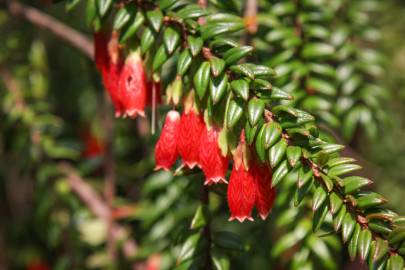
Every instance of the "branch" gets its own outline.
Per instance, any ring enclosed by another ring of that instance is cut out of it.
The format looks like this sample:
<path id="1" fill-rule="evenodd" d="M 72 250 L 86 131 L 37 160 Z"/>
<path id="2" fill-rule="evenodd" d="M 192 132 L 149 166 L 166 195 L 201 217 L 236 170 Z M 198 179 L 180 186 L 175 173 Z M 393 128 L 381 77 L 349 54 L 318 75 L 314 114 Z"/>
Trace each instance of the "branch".
<path id="1" fill-rule="evenodd" d="M 10 14 L 16 16 L 20 16 L 35 25 L 48 30 L 63 40 L 67 41 L 68 43 L 82 52 L 88 57 L 93 60 L 94 56 L 93 47 L 92 41 L 81 33 L 74 29 L 64 24 L 52 17 L 35 8 L 25 5 L 16 1 L 8 1 L 8 10 Z"/>
<path id="2" fill-rule="evenodd" d="M 108 207 L 90 185 L 86 183 L 72 166 L 67 163 L 63 162 L 59 164 L 59 170 L 67 176 L 67 181 L 70 186 L 74 192 L 78 195 L 83 202 L 90 210 L 93 214 L 108 224 L 110 217 L 110 211 Z M 136 254 L 137 250 L 137 243 L 132 239 L 128 239 L 124 241 L 122 246 L 124 255 L 130 259 Z M 119 239 L 121 235 L 125 235 L 125 229 L 116 223 L 112 221 L 111 228 L 114 239 Z"/>

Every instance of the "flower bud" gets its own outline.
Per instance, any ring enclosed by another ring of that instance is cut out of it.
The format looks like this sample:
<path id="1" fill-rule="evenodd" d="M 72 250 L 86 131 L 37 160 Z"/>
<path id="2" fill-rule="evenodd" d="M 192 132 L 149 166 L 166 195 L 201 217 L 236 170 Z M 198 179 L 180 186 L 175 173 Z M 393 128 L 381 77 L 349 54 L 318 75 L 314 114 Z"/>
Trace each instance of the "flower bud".
<path id="1" fill-rule="evenodd" d="M 156 170 L 162 169 L 166 170 L 170 170 L 170 168 L 176 161 L 178 154 L 177 148 L 178 134 L 180 122 L 180 114 L 176 111 L 172 110 L 167 113 L 165 122 L 159 139 L 156 145 L 155 150 Z"/>
<path id="2" fill-rule="evenodd" d="M 201 116 L 197 114 L 194 110 L 191 110 L 187 113 L 183 113 L 181 117 L 179 130 L 178 143 L 177 147 L 180 155 L 183 160 L 184 165 L 185 165 L 191 169 L 196 165 L 200 166 L 199 165 L 199 153 L 200 139 L 201 133 L 205 125 Z"/>
<path id="3" fill-rule="evenodd" d="M 225 178 L 226 172 L 228 168 L 228 158 L 221 156 L 221 151 L 218 145 L 218 140 L 219 132 L 213 128 L 210 129 L 204 128 L 201 134 L 200 142 L 199 161 L 202 169 L 205 175 L 206 179 L 204 184 L 208 185 L 222 182 L 227 183 Z"/>

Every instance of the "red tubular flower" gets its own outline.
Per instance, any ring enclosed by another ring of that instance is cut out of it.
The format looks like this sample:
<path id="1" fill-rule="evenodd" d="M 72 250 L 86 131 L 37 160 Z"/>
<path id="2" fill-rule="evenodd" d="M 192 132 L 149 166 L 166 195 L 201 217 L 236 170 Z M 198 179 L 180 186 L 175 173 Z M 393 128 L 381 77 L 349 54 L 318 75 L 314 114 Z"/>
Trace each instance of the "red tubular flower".
<path id="1" fill-rule="evenodd" d="M 242 131 L 240 141 L 234 155 L 234 162 L 232 172 L 231 172 L 227 195 L 229 208 L 231 213 L 230 221 L 236 219 L 240 222 L 242 222 L 246 219 L 253 221 L 251 213 L 256 201 L 256 189 L 254 173 L 253 169 L 251 167 L 247 167 L 248 161 L 248 149 L 246 144 L 244 131 Z"/>
<path id="2" fill-rule="evenodd" d="M 228 159 L 222 156 L 218 144 L 218 136 L 219 132 L 213 128 L 210 129 L 204 128 L 201 134 L 200 142 L 199 159 L 200 164 L 203 171 L 206 177 L 204 185 L 209 185 L 222 182 L 227 183 L 225 176 L 226 172 L 228 168 Z"/>
<path id="3" fill-rule="evenodd" d="M 256 201 L 255 203 L 257 211 L 260 217 L 265 220 L 270 212 L 274 202 L 276 193 L 275 194 L 275 189 L 271 187 L 272 177 L 272 173 L 270 167 L 265 165 L 257 164 L 253 164 L 252 168 L 256 186 Z"/>
<path id="4" fill-rule="evenodd" d="M 180 114 L 176 111 L 173 110 L 168 112 L 160 137 L 156 145 L 155 150 L 156 170 L 161 169 L 170 170 L 170 168 L 175 162 L 177 158 L 178 154 L 177 148 L 178 134 L 180 122 Z"/>
<path id="5" fill-rule="evenodd" d="M 125 109 L 125 114 L 133 118 L 138 114 L 144 117 L 144 109 L 146 105 L 147 97 L 147 83 L 146 74 L 144 68 L 143 63 L 140 56 L 138 52 L 132 52 L 127 58 L 124 67 L 123 67 L 119 81 L 119 94 Z"/>
<path id="6" fill-rule="evenodd" d="M 251 170 L 246 169 L 242 162 L 239 168 L 234 163 L 229 182 L 227 195 L 228 199 L 228 203 L 231 214 L 230 221 L 236 219 L 240 222 L 242 222 L 246 219 L 253 221 L 251 214 L 253 208 L 256 200 L 256 189 L 254 177 Z"/>
<path id="7" fill-rule="evenodd" d="M 95 60 L 97 69 L 101 72 L 104 86 L 107 90 L 115 108 L 115 113 L 117 117 L 121 116 L 123 113 L 123 106 L 119 96 L 118 89 L 118 83 L 120 76 L 123 64 L 121 59 L 119 56 L 118 38 L 117 33 L 114 32 L 110 39 L 106 34 L 102 32 L 95 32 L 94 35 L 94 40 Z"/>
<path id="8" fill-rule="evenodd" d="M 200 166 L 199 163 L 199 156 L 200 136 L 205 124 L 201 116 L 197 114 L 193 109 L 188 112 L 182 114 L 180 122 L 177 148 L 180 155 L 183 160 L 183 162 L 187 167 L 192 168 L 196 165 Z"/>

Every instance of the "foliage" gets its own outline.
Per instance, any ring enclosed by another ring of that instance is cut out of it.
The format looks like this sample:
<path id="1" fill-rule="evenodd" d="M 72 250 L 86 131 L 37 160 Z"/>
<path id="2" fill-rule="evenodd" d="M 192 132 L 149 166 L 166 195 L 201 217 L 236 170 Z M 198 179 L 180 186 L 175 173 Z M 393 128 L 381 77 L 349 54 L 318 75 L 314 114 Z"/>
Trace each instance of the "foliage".
<path id="1" fill-rule="evenodd" d="M 34 256 L 45 258 L 55 253 L 64 255 L 48 261 L 58 269 L 107 267 L 128 268 L 131 263 L 151 265 L 157 261 L 161 269 L 267 269 L 269 263 L 295 269 L 341 269 L 342 245 L 337 235 L 341 234 L 350 258 L 366 261 L 370 269 L 403 269 L 405 219 L 384 206 L 386 199 L 376 192 L 366 189 L 372 180 L 352 174 L 361 168 L 352 158 L 339 155 L 344 147 L 334 142 L 334 128 L 349 141 L 356 142 L 363 130 L 373 140 L 384 117 L 385 90 L 376 85 L 376 77 L 381 74 L 380 57 L 373 49 L 379 31 L 370 27 L 367 17 L 377 11 L 374 1 L 276 1 L 260 1 L 258 34 L 245 33 L 246 22 L 242 19 L 243 5 L 237 1 L 211 1 L 207 9 L 185 0 L 131 1 L 92 0 L 88 1 L 65 1 L 69 10 L 86 8 L 86 21 L 95 32 L 111 27 L 120 33 L 120 42 L 126 55 L 140 49 L 149 78 L 162 84 L 171 106 L 181 109 L 180 99 L 193 93 L 200 112 L 204 114 L 206 122 L 222 127 L 220 145 L 222 152 L 234 155 L 240 133 L 244 128 L 247 141 L 255 157 L 273 169 L 272 185 L 277 188 L 277 199 L 269 221 L 256 221 L 250 224 L 228 223 L 225 199 L 226 185 L 203 186 L 203 178 L 200 172 L 179 167 L 173 175 L 166 172 L 153 172 L 152 146 L 157 136 L 145 135 L 140 128 L 148 123 L 138 118 L 136 130 L 131 119 L 115 120 L 113 144 L 117 183 L 117 196 L 114 202 L 118 223 L 123 226 L 127 238 L 136 238 L 139 244 L 135 257 L 114 261 L 106 255 L 107 229 L 101 218 L 96 216 L 72 194 L 69 177 L 60 171 L 61 160 L 71 162 L 99 193 L 108 171 L 107 162 L 108 145 L 97 150 L 95 156 L 83 155 L 88 145 L 80 134 L 90 133 L 92 140 L 109 143 L 105 121 L 111 113 L 103 100 L 94 69 L 84 63 L 79 68 L 90 76 L 83 76 L 83 88 L 71 86 L 72 94 L 53 93 L 52 82 L 46 80 L 54 70 L 49 70 L 43 44 L 22 35 L 16 45 L 29 47 L 29 54 L 16 63 L 4 52 L 24 51 L 23 47 L 1 48 L 0 67 L 7 63 L 10 77 L 19 82 L 13 88 L 3 77 L 2 107 L 2 159 L 10 161 L 1 165 L 2 182 L 14 190 L 15 181 L 21 179 L 31 185 L 30 178 L 35 178 L 35 194 L 27 195 L 35 204 L 35 219 L 25 221 L 19 226 L 32 228 L 43 252 Z M 13 221 L 6 225 L 14 231 L 11 238 L 15 241 L 30 235 L 13 226 Z M 57 74 L 68 81 L 76 79 L 76 74 Z M 251 39 L 253 46 L 241 44 L 240 40 Z M 7 34 L 8 44 L 14 44 L 12 32 Z M 63 51 L 62 57 L 81 58 Z M 169 106 L 162 106 L 157 111 L 163 115 Z M 21 264 L 30 258 L 14 259 Z M 204 16 L 205 22 L 200 25 L 199 18 Z"/>

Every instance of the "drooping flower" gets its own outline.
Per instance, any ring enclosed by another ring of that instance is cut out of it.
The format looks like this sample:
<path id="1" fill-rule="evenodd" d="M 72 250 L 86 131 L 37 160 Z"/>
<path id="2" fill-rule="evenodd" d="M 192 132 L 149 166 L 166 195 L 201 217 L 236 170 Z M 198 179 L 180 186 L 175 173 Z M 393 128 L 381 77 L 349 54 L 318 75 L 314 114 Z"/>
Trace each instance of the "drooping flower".
<path id="1" fill-rule="evenodd" d="M 98 32 L 94 34 L 94 40 L 95 60 L 97 69 L 99 70 L 102 76 L 104 86 L 106 89 L 110 97 L 115 108 L 116 117 L 120 117 L 123 113 L 123 105 L 120 98 L 118 91 L 118 84 L 123 64 L 122 60 L 120 56 L 120 51 L 118 43 L 118 32 L 113 32 L 111 36 L 112 37 L 108 37 L 104 32 Z"/>
<path id="2" fill-rule="evenodd" d="M 183 112 L 180 122 L 179 130 L 178 143 L 177 147 L 180 155 L 183 160 L 183 164 L 190 168 L 194 168 L 197 164 L 199 167 L 199 153 L 200 139 L 201 133 L 205 125 L 201 115 L 198 115 L 194 109 L 192 109 L 187 112 Z"/>
<path id="3" fill-rule="evenodd" d="M 144 110 L 146 105 L 147 99 L 147 79 L 142 60 L 138 52 L 132 52 L 127 58 L 124 65 L 120 76 L 119 83 L 119 95 L 125 110 L 125 114 L 134 119 L 138 114 L 144 117 Z"/>
<path id="4" fill-rule="evenodd" d="M 178 136 L 180 121 L 180 114 L 176 111 L 172 110 L 167 113 L 165 122 L 159 139 L 156 145 L 155 150 L 156 170 L 160 169 L 169 170 L 171 166 L 175 163 L 178 156 L 177 146 Z"/>
<path id="5" fill-rule="evenodd" d="M 248 156 L 248 150 L 245 139 L 244 131 L 242 131 L 240 141 L 234 155 L 234 162 L 232 172 L 231 172 L 227 195 L 229 208 L 231 213 L 230 221 L 236 219 L 241 222 L 242 222 L 246 219 L 253 221 L 251 213 L 256 201 L 256 188 L 254 175 L 251 166 L 246 166 L 249 162 Z"/>
<path id="6" fill-rule="evenodd" d="M 222 156 L 218 144 L 218 140 L 219 132 L 214 128 L 204 128 L 201 134 L 200 142 L 199 159 L 200 164 L 206 178 L 204 184 L 207 185 L 218 183 L 227 183 L 225 176 L 226 172 L 228 168 L 228 159 Z"/>
<path id="7" fill-rule="evenodd" d="M 270 212 L 274 202 L 276 194 L 275 189 L 271 187 L 272 179 L 272 173 L 270 167 L 264 164 L 254 163 L 251 168 L 254 176 L 256 188 L 256 200 L 255 204 L 257 211 L 258 215 L 264 220 L 265 220 Z"/>

